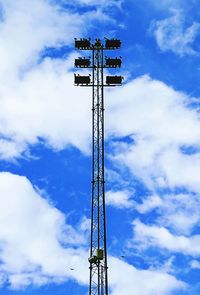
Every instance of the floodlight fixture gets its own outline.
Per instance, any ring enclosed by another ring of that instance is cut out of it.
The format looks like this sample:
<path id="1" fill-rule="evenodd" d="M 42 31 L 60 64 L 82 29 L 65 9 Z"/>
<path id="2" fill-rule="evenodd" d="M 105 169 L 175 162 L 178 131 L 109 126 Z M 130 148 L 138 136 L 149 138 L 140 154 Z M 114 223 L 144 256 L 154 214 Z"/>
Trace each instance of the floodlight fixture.
<path id="1" fill-rule="evenodd" d="M 106 84 L 109 85 L 121 85 L 122 83 L 123 77 L 121 76 L 106 76 Z"/>
<path id="2" fill-rule="evenodd" d="M 121 57 L 119 58 L 112 58 L 106 57 L 105 61 L 106 61 L 105 67 L 106 66 L 108 68 L 115 68 L 119 67 L 120 69 L 122 62 Z"/>
<path id="3" fill-rule="evenodd" d="M 78 59 L 75 59 L 75 67 L 84 68 L 86 68 L 90 66 L 91 62 L 89 58 L 83 58 L 79 57 Z"/>
<path id="4" fill-rule="evenodd" d="M 105 40 L 105 48 L 108 49 L 119 49 L 121 46 L 121 41 L 118 39 L 109 39 L 105 38 L 106 42 Z"/>
<path id="5" fill-rule="evenodd" d="M 75 85 L 81 85 L 79 84 L 84 85 L 89 85 L 91 82 L 91 77 L 90 75 L 86 76 L 76 75 L 75 73 L 74 78 Z"/>
<path id="6" fill-rule="evenodd" d="M 75 47 L 76 49 L 87 50 L 91 49 L 91 45 L 90 38 L 86 39 L 85 38 L 77 39 L 75 37 Z"/>

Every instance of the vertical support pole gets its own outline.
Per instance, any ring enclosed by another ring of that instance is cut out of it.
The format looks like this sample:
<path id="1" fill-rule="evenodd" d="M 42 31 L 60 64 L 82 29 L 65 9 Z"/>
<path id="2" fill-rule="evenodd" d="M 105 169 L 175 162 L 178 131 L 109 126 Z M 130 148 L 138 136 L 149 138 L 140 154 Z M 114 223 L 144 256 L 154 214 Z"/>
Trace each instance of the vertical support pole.
<path id="1" fill-rule="evenodd" d="M 103 67 L 104 60 L 103 53 L 103 47 L 100 43 L 99 47 L 94 45 L 92 55 L 93 81 L 93 97 L 92 110 L 93 112 L 92 127 L 93 138 L 92 143 L 93 147 L 92 158 L 92 203 L 91 238 L 91 242 L 90 257 L 93 257 L 92 263 L 90 263 L 90 280 L 89 295 L 108 295 L 107 276 L 107 267 L 106 236 L 105 206 L 105 195 L 104 164 L 104 90 Z M 102 253 L 102 257 L 98 257 L 97 253 Z"/>

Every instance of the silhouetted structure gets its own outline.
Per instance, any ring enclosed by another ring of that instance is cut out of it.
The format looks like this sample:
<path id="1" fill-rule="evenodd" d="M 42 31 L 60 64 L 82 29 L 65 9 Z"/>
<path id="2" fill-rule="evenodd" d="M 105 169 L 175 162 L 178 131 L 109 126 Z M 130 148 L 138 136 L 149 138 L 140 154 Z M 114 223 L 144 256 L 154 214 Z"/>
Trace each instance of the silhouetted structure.
<path id="1" fill-rule="evenodd" d="M 104 87 L 122 85 L 123 76 L 106 76 L 106 84 L 104 84 L 104 68 L 116 68 L 121 66 L 121 57 L 115 59 L 106 57 L 104 57 L 104 50 L 118 49 L 121 45 L 121 41 L 117 39 L 109 39 L 105 38 L 105 46 L 100 39 L 96 39 L 92 45 L 90 39 L 75 39 L 75 48 L 82 50 L 92 50 L 92 62 L 91 64 L 90 59 L 81 57 L 75 60 L 75 66 L 81 68 L 92 68 L 92 80 L 90 75 L 87 76 L 75 75 L 75 85 L 86 86 L 91 86 L 93 95 L 92 106 L 92 201 L 91 224 L 91 232 L 90 255 L 88 260 L 90 264 L 90 276 L 89 295 L 108 295 L 107 257 L 106 234 L 106 221 L 105 198 L 104 159 Z"/>

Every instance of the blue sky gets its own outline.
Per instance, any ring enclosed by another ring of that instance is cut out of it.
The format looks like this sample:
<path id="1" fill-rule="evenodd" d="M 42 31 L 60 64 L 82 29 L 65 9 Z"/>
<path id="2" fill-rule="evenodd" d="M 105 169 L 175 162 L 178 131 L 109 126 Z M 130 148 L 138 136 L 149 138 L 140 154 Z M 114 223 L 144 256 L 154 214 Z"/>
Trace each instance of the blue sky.
<path id="1" fill-rule="evenodd" d="M 47 294 L 87 294 L 89 277 L 88 258 L 90 228 L 91 172 L 91 89 L 75 87 L 73 82 L 74 72 L 74 58 L 81 54 L 74 50 L 74 37 L 109 38 L 117 37 L 122 40 L 122 48 L 114 54 L 123 56 L 123 68 L 119 71 L 125 78 L 123 87 L 106 90 L 106 122 L 105 139 L 106 157 L 105 161 L 108 239 L 109 282 L 111 295 L 198 295 L 200 291 L 200 235 L 199 231 L 200 211 L 200 140 L 199 96 L 200 60 L 199 49 L 200 29 L 199 4 L 197 0 L 141 0 L 73 0 L 35 0 L 28 3 L 24 0 L 0 0 L 0 103 L 0 166 L 0 293 L 5 295 L 26 294 L 34 295 Z"/>

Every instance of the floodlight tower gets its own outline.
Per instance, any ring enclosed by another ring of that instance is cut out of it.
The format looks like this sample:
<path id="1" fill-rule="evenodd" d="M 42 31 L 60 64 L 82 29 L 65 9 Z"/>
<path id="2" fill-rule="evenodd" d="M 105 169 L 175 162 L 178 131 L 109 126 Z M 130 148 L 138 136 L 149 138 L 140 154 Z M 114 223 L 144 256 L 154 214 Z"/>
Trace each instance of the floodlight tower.
<path id="1" fill-rule="evenodd" d="M 117 58 L 104 57 L 104 51 L 107 50 L 118 49 L 121 45 L 121 41 L 117 39 L 109 39 L 105 38 L 104 44 L 100 39 L 96 39 L 92 45 L 90 38 L 88 39 L 75 39 L 75 49 L 88 50 L 92 52 L 92 62 L 90 58 L 80 57 L 75 60 L 75 67 L 82 68 L 92 68 L 92 75 L 75 75 L 75 85 L 80 86 L 91 86 L 93 95 L 92 100 L 92 200 L 91 223 L 91 232 L 90 255 L 88 260 L 90 265 L 90 276 L 89 295 L 108 295 L 107 257 L 106 234 L 106 221 L 105 198 L 104 158 L 104 87 L 122 85 L 123 76 L 106 76 L 106 81 L 104 81 L 104 68 L 120 68 L 122 62 L 121 57 Z"/>

